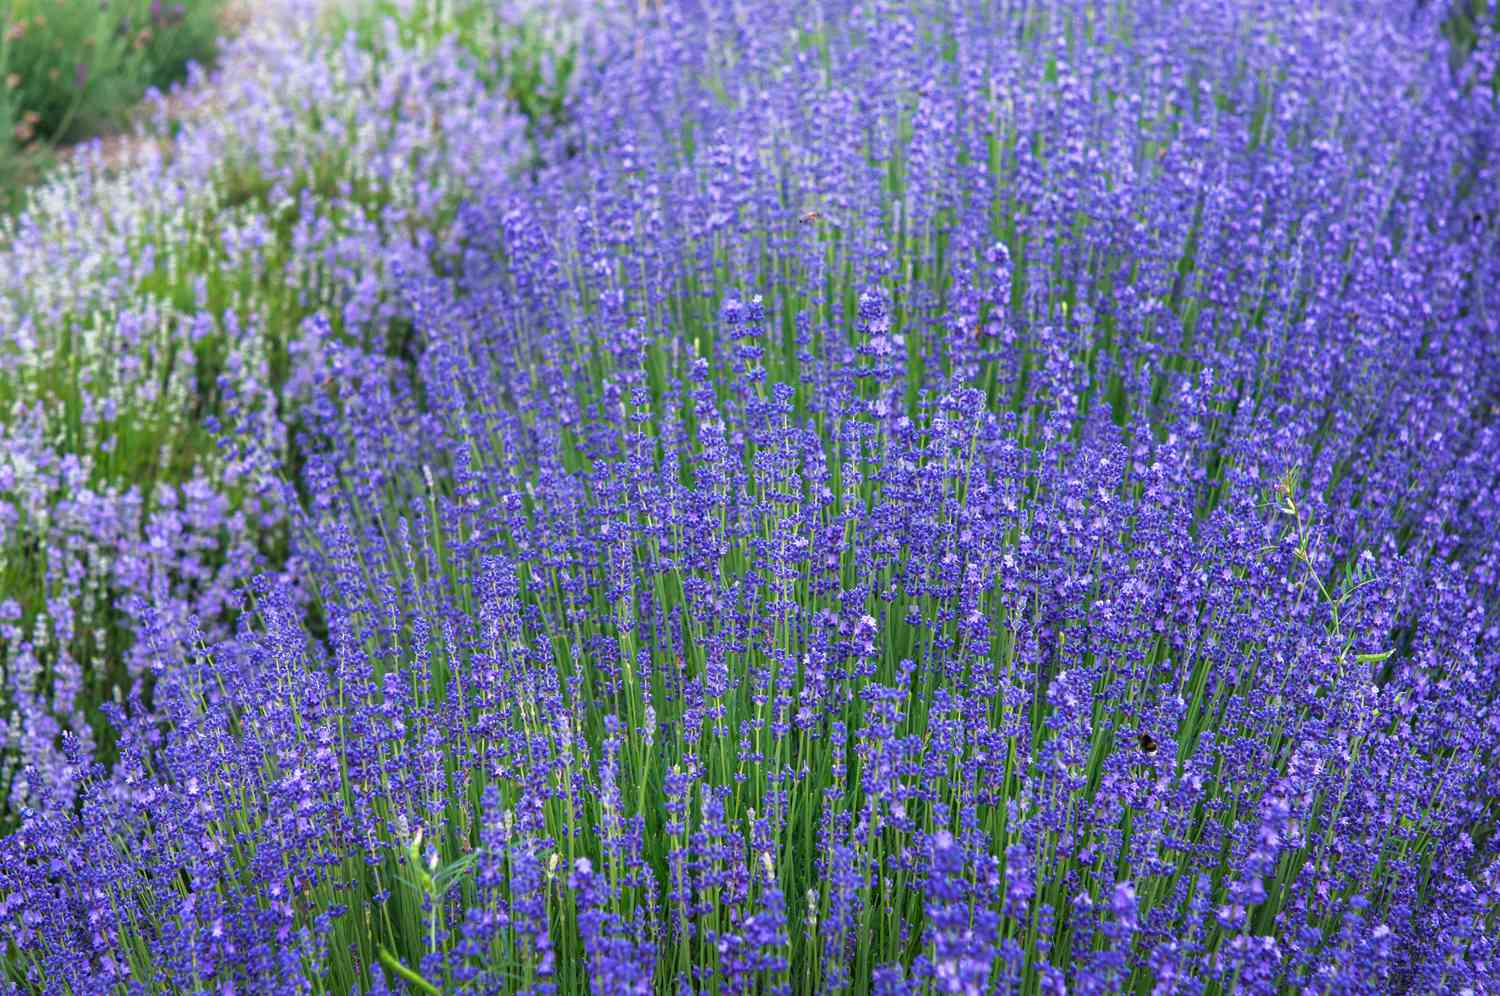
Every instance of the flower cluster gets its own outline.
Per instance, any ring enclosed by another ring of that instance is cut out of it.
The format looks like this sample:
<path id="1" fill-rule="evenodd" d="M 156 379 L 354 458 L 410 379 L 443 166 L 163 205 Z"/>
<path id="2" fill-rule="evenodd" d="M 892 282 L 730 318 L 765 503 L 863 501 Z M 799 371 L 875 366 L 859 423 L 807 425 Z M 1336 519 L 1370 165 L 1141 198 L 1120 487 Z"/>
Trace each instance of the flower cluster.
<path id="1" fill-rule="evenodd" d="M 437 254 L 401 253 L 372 281 L 411 330 L 403 364 L 363 342 L 299 408 L 297 461 L 255 444 L 260 406 L 225 412 L 222 439 L 284 519 L 296 583 L 269 571 L 233 574 L 233 632 L 192 601 L 140 597 L 138 652 L 154 681 L 105 713 L 119 757 L 105 766 L 65 732 L 28 786 L 26 814 L 0 846 L 0 922 L 10 976 L 29 989 L 749 993 L 1486 992 L 1500 964 L 1500 855 L 1493 784 L 1500 729 L 1500 165 L 1499 36 L 1479 26 L 1464 58 L 1449 57 L 1443 9 L 1396 4 L 818 2 L 647 6 L 591 47 L 560 128 L 525 179 L 500 165 L 469 173 Z M 163 540 L 185 549 L 196 505 L 181 500 Z"/>

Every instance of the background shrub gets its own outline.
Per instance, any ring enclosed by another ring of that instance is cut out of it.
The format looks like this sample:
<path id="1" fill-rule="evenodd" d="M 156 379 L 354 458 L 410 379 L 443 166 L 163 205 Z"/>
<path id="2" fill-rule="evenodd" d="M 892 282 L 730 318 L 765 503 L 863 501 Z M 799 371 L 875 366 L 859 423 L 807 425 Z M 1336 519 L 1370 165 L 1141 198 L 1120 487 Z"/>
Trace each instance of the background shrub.
<path id="1" fill-rule="evenodd" d="M 15 185 L 34 176 L 40 160 L 35 144 L 54 144 L 78 140 L 116 123 L 152 87 L 163 88 L 182 78 L 189 63 L 210 61 L 214 54 L 227 0 L 65 0 L 59 3 L 43 3 L 39 0 L 11 0 L 0 21 L 0 125 L 0 177 L 13 203 Z"/>

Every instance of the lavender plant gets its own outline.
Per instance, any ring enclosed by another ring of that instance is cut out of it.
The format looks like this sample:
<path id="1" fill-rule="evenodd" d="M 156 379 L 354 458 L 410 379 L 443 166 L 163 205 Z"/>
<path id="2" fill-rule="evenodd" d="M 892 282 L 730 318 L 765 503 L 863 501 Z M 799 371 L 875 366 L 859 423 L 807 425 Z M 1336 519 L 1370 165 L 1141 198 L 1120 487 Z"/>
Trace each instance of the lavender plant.
<path id="1" fill-rule="evenodd" d="M 0 849 L 0 915 L 10 978 L 20 988 L 386 992 L 1484 992 L 1494 984 L 1499 890 L 1495 794 L 1500 407 L 1494 34 L 1481 18 L 1469 59 L 1448 60 L 1441 11 L 1367 5 L 863 4 L 663 5 L 599 41 L 535 178 L 480 173 L 454 215 L 443 265 L 390 270 L 417 338 L 410 370 L 351 365 L 304 401 L 302 466 L 287 469 L 254 420 L 224 419 L 221 441 L 285 508 L 302 584 L 256 576 L 233 634 L 168 632 L 146 602 L 140 638 L 154 687 L 104 708 L 121 747 L 108 769 L 64 735 L 59 764 L 28 779 L 30 811 Z"/>
<path id="2" fill-rule="evenodd" d="M 279 496 L 258 484 L 247 461 L 215 445 L 213 426 L 225 418 L 255 428 L 262 458 L 295 467 L 300 406 L 341 370 L 399 365 L 410 344 L 400 307 L 383 285 L 391 260 L 422 273 L 450 252 L 443 236 L 459 197 L 480 170 L 508 170 L 525 156 L 521 125 L 452 45 L 437 39 L 411 49 L 394 46 L 379 60 L 310 28 L 310 15 L 293 4 L 234 42 L 215 81 L 196 74 L 191 88 L 159 103 L 134 162 L 112 171 L 88 152 L 34 193 L 29 210 L 0 228 L 5 262 L 0 274 L 0 594 L 5 740 L 0 779 L 8 818 L 29 801 L 23 767 L 36 767 L 65 798 L 60 734 L 71 732 L 86 755 L 112 756 L 112 732 L 97 706 L 149 683 L 151 666 L 138 635 L 146 605 L 152 606 L 161 635 L 181 639 L 192 616 L 211 634 L 229 635 L 240 588 L 258 570 L 292 575 Z"/>

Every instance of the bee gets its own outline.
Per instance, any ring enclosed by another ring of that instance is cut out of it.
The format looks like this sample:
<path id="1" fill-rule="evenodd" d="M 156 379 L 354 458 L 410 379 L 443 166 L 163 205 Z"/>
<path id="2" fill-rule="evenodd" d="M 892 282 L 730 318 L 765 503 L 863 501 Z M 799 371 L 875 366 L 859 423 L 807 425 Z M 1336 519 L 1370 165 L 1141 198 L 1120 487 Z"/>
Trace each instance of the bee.
<path id="1" fill-rule="evenodd" d="M 810 209 L 805 211 L 800 215 L 799 220 L 802 224 L 812 224 L 821 220 L 823 216 L 819 210 L 815 209 Z"/>
<path id="2" fill-rule="evenodd" d="M 1141 731 L 1138 736 L 1138 742 L 1140 750 L 1147 756 L 1152 756 L 1158 751 L 1158 744 L 1154 737 L 1147 731 Z"/>

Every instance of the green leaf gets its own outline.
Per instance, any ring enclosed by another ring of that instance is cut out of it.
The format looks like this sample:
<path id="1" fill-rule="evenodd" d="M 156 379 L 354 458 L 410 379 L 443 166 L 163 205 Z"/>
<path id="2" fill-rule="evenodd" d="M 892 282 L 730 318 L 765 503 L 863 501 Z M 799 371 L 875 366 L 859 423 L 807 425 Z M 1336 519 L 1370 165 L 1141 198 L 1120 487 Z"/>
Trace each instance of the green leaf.
<path id="1" fill-rule="evenodd" d="M 384 946 L 380 946 L 378 950 L 380 962 L 403 979 L 423 992 L 436 996 L 441 996 L 441 991 L 419 974 L 403 964 Z"/>

